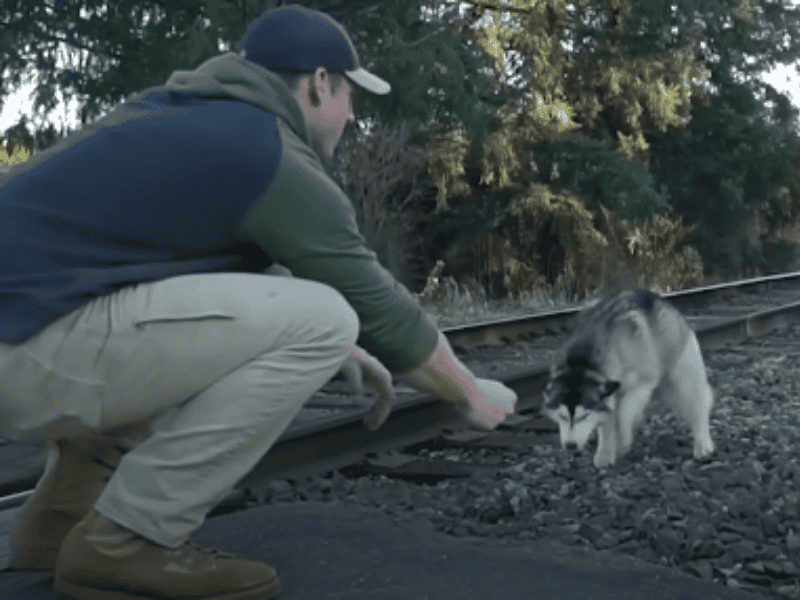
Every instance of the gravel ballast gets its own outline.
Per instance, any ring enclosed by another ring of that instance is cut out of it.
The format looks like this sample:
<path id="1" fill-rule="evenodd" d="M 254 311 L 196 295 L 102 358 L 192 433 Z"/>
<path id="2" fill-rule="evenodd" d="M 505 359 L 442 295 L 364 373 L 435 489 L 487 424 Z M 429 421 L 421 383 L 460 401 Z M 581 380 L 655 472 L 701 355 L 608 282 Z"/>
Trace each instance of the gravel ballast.
<path id="1" fill-rule="evenodd" d="M 708 461 L 694 461 L 689 427 L 660 404 L 653 402 L 636 433 L 631 452 L 610 468 L 599 470 L 592 465 L 594 443 L 577 455 L 547 444 L 513 449 L 452 448 L 416 451 L 419 459 L 496 466 L 492 469 L 478 469 L 469 478 L 448 479 L 430 486 L 378 474 L 351 479 L 337 472 L 301 482 L 274 481 L 262 502 L 338 500 L 377 507 L 398 519 L 425 517 L 437 531 L 456 536 L 488 536 L 521 540 L 545 537 L 570 544 L 628 554 L 651 563 L 674 566 L 702 579 L 779 598 L 800 598 L 800 395 L 800 325 L 791 325 L 760 339 L 704 354 L 715 401 L 710 426 L 717 450 Z M 492 367 L 467 364 L 479 375 Z"/>

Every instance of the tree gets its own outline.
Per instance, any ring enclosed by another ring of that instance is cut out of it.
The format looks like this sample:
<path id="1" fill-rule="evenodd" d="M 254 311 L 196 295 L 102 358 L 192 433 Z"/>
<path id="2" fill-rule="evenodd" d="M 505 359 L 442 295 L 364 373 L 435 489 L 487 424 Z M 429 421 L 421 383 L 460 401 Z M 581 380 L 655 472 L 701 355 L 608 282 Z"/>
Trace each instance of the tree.
<path id="1" fill-rule="evenodd" d="M 509 208 L 538 215 L 539 239 L 549 238 L 557 245 L 592 245 L 595 234 L 583 225 L 581 210 L 562 210 L 563 219 L 545 216 L 563 204 L 579 203 L 590 209 L 595 228 L 603 226 L 602 211 L 607 210 L 617 219 L 640 221 L 672 207 L 696 226 L 694 243 L 702 243 L 708 257 L 718 265 L 741 265 L 729 251 L 741 254 L 746 235 L 741 218 L 752 217 L 758 207 L 768 206 L 771 219 L 792 215 L 799 196 L 793 182 L 794 140 L 771 125 L 793 128 L 797 124 L 787 99 L 768 87 L 749 82 L 745 85 L 750 111 L 747 130 L 724 108 L 742 85 L 736 81 L 774 63 L 792 61 L 799 55 L 797 12 L 782 1 L 757 3 L 746 0 L 701 0 L 669 2 L 660 0 L 545 0 L 502 3 L 490 0 L 472 0 L 472 19 L 487 18 L 480 35 L 482 47 L 495 58 L 495 73 L 499 79 L 509 52 L 515 52 L 519 98 L 500 113 L 501 126 L 490 136 L 480 162 L 471 161 L 465 147 L 466 131 L 444 140 L 434 169 L 440 192 L 439 201 L 478 215 L 485 206 L 484 233 L 495 238 L 501 255 L 506 235 L 498 236 Z M 735 151 L 728 142 L 702 147 L 683 143 L 678 164 L 663 157 L 669 146 L 661 142 L 681 136 L 712 114 L 719 125 L 737 128 L 736 141 L 751 137 L 759 142 Z M 710 160 L 731 177 L 719 193 L 703 194 L 709 213 L 690 209 L 698 197 L 697 181 L 681 182 L 687 165 L 696 171 Z M 725 235 L 736 241 L 725 255 L 712 251 L 716 238 Z M 719 210 L 739 197 L 743 210 Z M 736 179 L 744 168 L 747 189 Z M 539 255 L 539 270 L 543 272 L 547 258 Z M 511 254 L 493 264 L 514 262 Z M 537 220 L 527 220 L 528 227 L 537 227 Z M 573 252 L 574 267 L 579 253 Z"/>
<path id="2" fill-rule="evenodd" d="M 484 251 L 491 269 L 508 284 L 507 255 L 500 251 L 514 239 L 539 238 L 532 260 L 553 279 L 564 266 L 566 245 L 588 244 L 610 219 L 639 221 L 671 207 L 694 223 L 700 236 L 736 235 L 742 216 L 767 205 L 766 218 L 776 223 L 793 215 L 798 192 L 792 168 L 797 140 L 777 129 L 794 127 L 796 115 L 785 97 L 748 79 L 758 69 L 798 57 L 798 16 L 785 0 L 517 0 L 469 0 L 466 12 L 453 0 L 405 1 L 333 0 L 306 3 L 339 17 L 353 34 L 364 64 L 393 83 L 393 95 L 380 98 L 365 97 L 360 113 L 388 125 L 411 123 L 411 141 L 427 152 L 426 173 L 437 192 L 438 233 L 451 238 L 453 230 L 491 238 Z M 85 117 L 91 118 L 129 94 L 163 82 L 176 69 L 190 69 L 220 52 L 220 40 L 233 51 L 247 24 L 275 2 L 264 0 L 122 0 L 107 8 L 95 0 L 18 0 L 14 8 L 0 7 L 0 67 L 11 72 L 0 88 L 0 99 L 31 64 L 43 69 L 34 105 L 52 107 L 55 85 L 67 85 L 66 94 L 83 97 Z M 698 182 L 711 173 L 729 173 L 738 160 L 748 160 L 748 175 L 708 186 L 707 211 L 695 209 Z M 59 39 L 83 52 L 79 65 L 57 72 L 54 55 Z M 726 231 L 702 223 L 715 218 Z M 550 215 L 531 222 L 524 214 Z M 422 7 L 437 15 L 420 19 Z M 524 222 L 537 231 L 516 231 Z M 711 123 L 716 141 L 705 139 Z M 720 212 L 727 204 L 740 208 Z"/>
<path id="3" fill-rule="evenodd" d="M 0 109 L 3 96 L 20 83 L 27 67 L 36 66 L 40 76 L 34 99 L 35 110 L 50 110 L 56 105 L 55 89 L 62 88 L 66 99 L 81 97 L 84 122 L 97 116 L 130 94 L 164 82 L 175 69 L 191 69 L 220 52 L 222 46 L 238 52 L 238 42 L 250 21 L 277 3 L 273 0 L 207 0 L 199 2 L 184 0 L 122 0 L 112 3 L 84 0 L 18 1 L 13 10 L 0 6 L 0 21 L 4 34 L 0 46 L 0 68 L 10 72 L 0 85 Z M 363 63 L 393 83 L 393 94 L 387 99 L 363 98 L 362 115 L 379 117 L 388 125 L 407 120 L 417 124 L 416 131 L 424 124 L 461 122 L 475 132 L 487 130 L 491 114 L 504 101 L 487 78 L 476 75 L 482 68 L 481 53 L 465 44 L 447 24 L 420 21 L 420 3 L 403 0 L 391 0 L 377 4 L 369 0 L 333 1 L 303 3 L 326 11 L 343 21 L 354 35 Z M 79 61 L 60 70 L 56 68 L 56 52 L 60 42 L 83 52 Z M 441 89 L 434 102 L 427 92 L 430 88 Z"/>
<path id="4" fill-rule="evenodd" d="M 163 81 L 176 68 L 185 68 L 185 64 L 202 53 L 216 51 L 216 43 L 199 24 L 205 10 L 202 4 L 181 0 L 167 3 L 123 1 L 111 3 L 52 0 L 48 2 L 18 1 L 11 11 L 6 5 L 0 13 L 4 35 L 2 39 L 0 68 L 9 70 L 9 76 L 3 80 L 0 99 L 19 83 L 27 67 L 35 66 L 39 73 L 39 81 L 35 90 L 34 109 L 50 110 L 56 105 L 55 90 L 61 87 L 67 99 L 77 95 L 86 101 L 82 108 L 84 120 L 97 116 L 100 111 L 131 93 Z M 56 55 L 60 42 L 81 51 L 79 61 L 61 70 L 56 69 Z"/>
<path id="5" fill-rule="evenodd" d="M 800 153 L 797 132 L 797 110 L 784 95 L 755 77 L 757 73 L 781 63 L 796 62 L 800 56 L 800 11 L 784 0 L 767 2 L 719 2 L 720 9 L 703 17 L 703 36 L 694 45 L 696 54 L 702 57 L 709 70 L 710 93 L 693 107 L 691 123 L 683 130 L 673 130 L 652 140 L 653 156 L 652 171 L 659 181 L 670 189 L 673 205 L 689 220 L 698 224 L 696 235 L 697 245 L 706 260 L 724 270 L 759 269 L 773 270 L 782 268 L 793 260 L 794 251 L 790 244 L 775 235 L 782 226 L 797 219 L 800 199 L 798 172 Z"/>
<path id="6" fill-rule="evenodd" d="M 520 1 L 513 4 L 473 0 L 469 26 L 481 25 L 477 41 L 494 60 L 495 77 L 516 92 L 516 98 L 499 112 L 497 129 L 488 137 L 483 154 L 477 157 L 468 152 L 469 130 L 459 131 L 439 140 L 438 158 L 432 169 L 439 191 L 439 206 L 452 205 L 457 216 L 482 218 L 480 234 L 494 240 L 488 269 L 501 271 L 504 287 L 526 288 L 544 272 L 550 285 L 565 270 L 580 278 L 588 247 L 592 256 L 604 254 L 595 244 L 602 242 L 600 207 L 610 209 L 619 218 L 644 219 L 668 207 L 668 193 L 657 185 L 646 164 L 648 130 L 684 126 L 691 108 L 692 96 L 698 93 L 706 72 L 698 61 L 675 45 L 659 47 L 646 37 L 647 50 L 627 51 L 638 38 L 625 34 L 630 12 L 617 1 L 585 1 L 569 3 L 565 0 Z M 541 241 L 527 250 L 528 258 L 502 248 L 531 237 Z M 518 54 L 513 74 L 506 78 L 507 59 L 512 52 Z M 462 223 L 459 230 L 471 233 L 474 229 Z M 531 277 L 516 276 L 527 271 Z"/>

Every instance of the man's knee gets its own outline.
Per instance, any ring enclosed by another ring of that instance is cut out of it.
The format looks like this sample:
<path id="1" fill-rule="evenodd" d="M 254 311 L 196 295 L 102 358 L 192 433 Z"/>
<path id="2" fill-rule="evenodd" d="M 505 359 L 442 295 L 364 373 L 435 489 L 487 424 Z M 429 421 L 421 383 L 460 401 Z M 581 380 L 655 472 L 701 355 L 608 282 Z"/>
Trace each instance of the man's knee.
<path id="1" fill-rule="evenodd" d="M 341 293 L 331 287 L 327 286 L 333 296 L 333 304 L 336 309 L 336 313 L 340 318 L 340 326 L 350 345 L 354 345 L 358 336 L 360 328 L 360 322 L 357 314 Z"/>

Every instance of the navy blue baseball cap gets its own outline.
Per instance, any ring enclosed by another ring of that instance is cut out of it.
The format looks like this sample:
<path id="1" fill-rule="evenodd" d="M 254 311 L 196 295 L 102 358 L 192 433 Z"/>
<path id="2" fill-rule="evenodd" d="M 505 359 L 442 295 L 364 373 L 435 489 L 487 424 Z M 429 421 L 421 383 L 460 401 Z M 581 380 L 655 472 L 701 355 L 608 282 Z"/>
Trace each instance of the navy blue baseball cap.
<path id="1" fill-rule="evenodd" d="M 361 67 L 356 50 L 344 27 L 327 14 L 303 6 L 291 5 L 268 10 L 251 23 L 243 37 L 241 43 L 243 57 L 271 71 L 290 72 L 313 72 L 320 66 L 331 72 L 341 72 L 355 85 L 373 94 L 384 95 L 391 91 L 390 84 Z"/>

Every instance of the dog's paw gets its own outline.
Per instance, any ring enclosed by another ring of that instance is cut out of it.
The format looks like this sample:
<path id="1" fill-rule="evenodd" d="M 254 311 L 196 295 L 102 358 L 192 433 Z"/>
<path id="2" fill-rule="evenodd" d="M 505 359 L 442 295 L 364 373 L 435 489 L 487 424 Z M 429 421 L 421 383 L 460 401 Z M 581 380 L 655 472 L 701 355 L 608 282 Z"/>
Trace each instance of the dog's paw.
<path id="1" fill-rule="evenodd" d="M 633 432 L 621 427 L 618 432 L 617 449 L 618 454 L 623 454 L 627 452 L 632 445 L 633 441 Z"/>
<path id="2" fill-rule="evenodd" d="M 632 440 L 621 440 L 617 448 L 617 457 L 623 456 L 627 454 L 630 450 L 632 446 Z"/>
<path id="3" fill-rule="evenodd" d="M 617 458 L 612 454 L 608 453 L 601 453 L 599 452 L 594 455 L 593 463 L 596 468 L 604 468 L 614 464 Z"/>
<path id="4" fill-rule="evenodd" d="M 707 437 L 703 437 L 705 438 L 695 439 L 693 452 L 695 459 L 701 459 L 709 457 L 714 453 L 715 448 L 711 439 Z"/>

